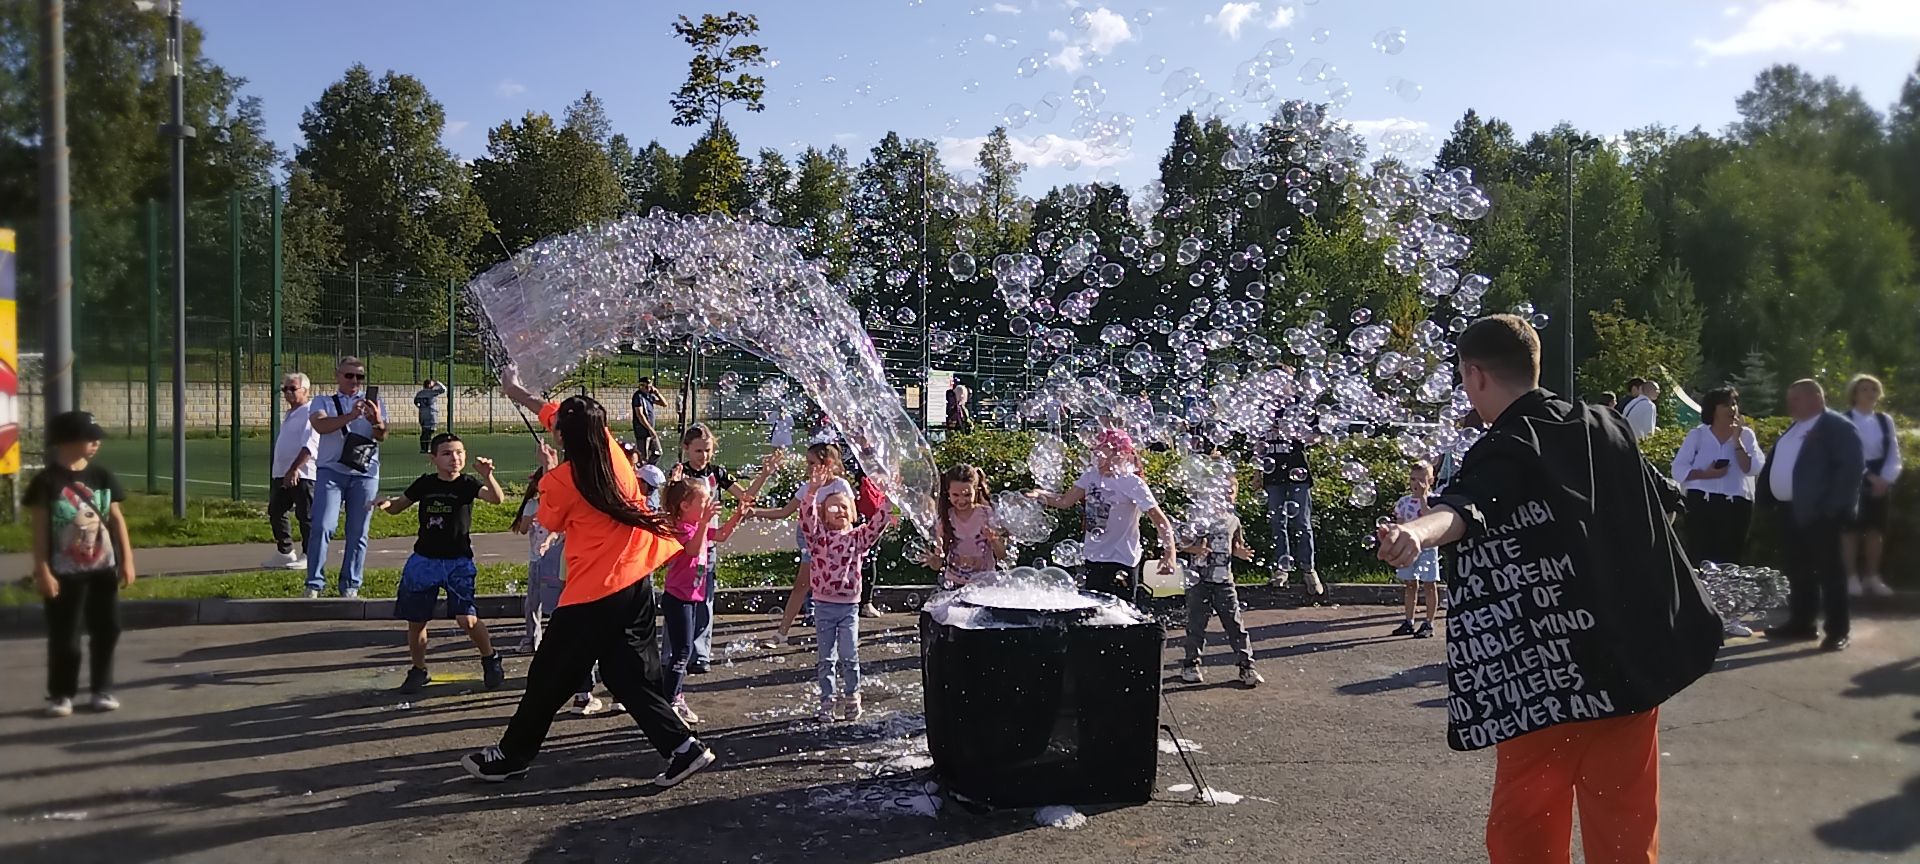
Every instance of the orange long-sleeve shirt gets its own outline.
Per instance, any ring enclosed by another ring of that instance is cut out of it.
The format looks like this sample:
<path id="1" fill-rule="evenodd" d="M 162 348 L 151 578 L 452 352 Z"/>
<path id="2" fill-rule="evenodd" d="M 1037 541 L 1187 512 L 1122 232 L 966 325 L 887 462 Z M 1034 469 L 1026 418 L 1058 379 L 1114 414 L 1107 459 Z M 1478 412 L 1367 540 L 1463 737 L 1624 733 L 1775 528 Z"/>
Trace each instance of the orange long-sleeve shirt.
<path id="1" fill-rule="evenodd" d="M 683 549 L 677 540 L 627 525 L 598 510 L 581 497 L 570 464 L 564 462 L 542 477 L 537 518 L 546 529 L 566 534 L 564 552 L 568 575 L 558 605 L 576 605 L 602 599 L 642 580 Z M 647 505 L 632 465 L 625 458 L 613 458 L 613 475 L 622 495 L 644 509 Z M 552 431 L 559 404 L 547 403 L 538 414 L 544 426 Z M 618 446 L 610 446 L 611 452 L 619 454 Z"/>

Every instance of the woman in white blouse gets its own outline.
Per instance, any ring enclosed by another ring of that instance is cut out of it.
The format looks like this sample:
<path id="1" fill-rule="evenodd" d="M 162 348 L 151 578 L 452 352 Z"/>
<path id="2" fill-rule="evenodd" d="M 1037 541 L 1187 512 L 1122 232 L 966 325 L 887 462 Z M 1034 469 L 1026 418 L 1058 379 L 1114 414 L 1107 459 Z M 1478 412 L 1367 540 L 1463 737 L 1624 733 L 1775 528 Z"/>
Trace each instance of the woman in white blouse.
<path id="1" fill-rule="evenodd" d="M 1753 431 L 1741 421 L 1737 391 L 1729 386 L 1709 391 L 1702 401 L 1703 424 L 1690 431 L 1672 462 L 1672 477 L 1685 491 L 1689 502 L 1686 513 L 1687 549 L 1696 563 L 1738 564 L 1742 561 L 1753 508 L 1756 477 L 1764 466 L 1765 455 Z M 1730 635 L 1748 635 L 1752 632 L 1737 622 L 1728 622 Z"/>
<path id="2" fill-rule="evenodd" d="M 1841 544 L 1850 595 L 1859 596 L 1864 592 L 1883 597 L 1893 595 L 1880 573 L 1885 533 L 1889 525 L 1891 489 L 1902 469 L 1898 441 L 1898 432 L 1889 416 L 1876 409 L 1885 389 L 1875 376 L 1862 374 L 1854 377 L 1848 387 L 1850 408 L 1847 414 L 1861 439 L 1866 468 L 1856 521 L 1841 534 Z"/>

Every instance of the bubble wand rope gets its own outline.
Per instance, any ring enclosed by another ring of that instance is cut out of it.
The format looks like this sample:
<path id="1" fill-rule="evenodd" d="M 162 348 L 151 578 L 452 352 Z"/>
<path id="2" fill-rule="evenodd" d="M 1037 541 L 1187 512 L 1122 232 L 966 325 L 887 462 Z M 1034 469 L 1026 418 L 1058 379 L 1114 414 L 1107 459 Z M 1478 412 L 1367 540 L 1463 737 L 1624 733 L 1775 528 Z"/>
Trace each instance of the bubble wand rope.
<path id="1" fill-rule="evenodd" d="M 1174 745 L 1175 749 L 1194 782 L 1196 790 L 1196 800 L 1203 800 L 1210 806 L 1217 806 L 1218 802 L 1201 776 L 1196 764 L 1191 758 L 1182 740 L 1176 732 L 1175 727 L 1183 727 L 1163 686 L 1161 695 L 1172 725 L 1166 723 L 1160 724 L 1161 730 L 1166 732 Z"/>

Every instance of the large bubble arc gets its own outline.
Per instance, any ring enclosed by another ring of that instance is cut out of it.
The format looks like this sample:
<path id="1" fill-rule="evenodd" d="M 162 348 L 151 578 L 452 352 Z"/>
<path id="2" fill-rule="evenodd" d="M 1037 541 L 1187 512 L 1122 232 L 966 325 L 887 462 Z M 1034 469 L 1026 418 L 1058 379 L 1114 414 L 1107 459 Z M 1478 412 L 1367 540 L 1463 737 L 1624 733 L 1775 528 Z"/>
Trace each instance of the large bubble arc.
<path id="1" fill-rule="evenodd" d="M 640 342 L 691 337 L 718 338 L 769 362 L 798 384 L 837 426 L 852 454 L 925 536 L 931 533 L 937 472 L 930 447 L 886 376 L 870 338 L 841 290 L 800 253 L 789 230 L 716 216 L 682 216 L 657 210 L 545 239 L 476 277 L 465 287 L 484 323 L 483 337 L 498 361 L 514 364 L 525 386 L 550 391 L 583 362 Z"/>

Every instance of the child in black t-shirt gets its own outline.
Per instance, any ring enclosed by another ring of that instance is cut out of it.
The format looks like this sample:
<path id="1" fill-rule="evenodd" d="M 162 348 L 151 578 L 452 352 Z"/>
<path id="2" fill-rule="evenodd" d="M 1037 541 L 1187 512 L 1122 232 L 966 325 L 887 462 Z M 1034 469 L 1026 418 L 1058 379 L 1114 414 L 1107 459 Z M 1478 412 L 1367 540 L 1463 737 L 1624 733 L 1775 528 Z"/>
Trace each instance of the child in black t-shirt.
<path id="1" fill-rule="evenodd" d="M 438 473 L 424 475 L 415 480 L 402 495 L 382 501 L 378 507 L 389 514 L 399 514 L 417 502 L 420 506 L 419 527 L 414 551 L 403 570 L 395 601 L 395 617 L 408 622 L 408 644 L 411 666 L 399 692 L 418 693 L 431 680 L 426 667 L 427 623 L 432 619 L 441 589 L 446 591 L 448 614 L 468 635 L 480 653 L 485 690 L 498 689 L 506 678 L 501 658 L 492 647 L 487 628 L 478 615 L 475 600 L 476 569 L 470 534 L 473 502 L 477 499 L 498 505 L 505 499 L 491 460 L 483 457 L 474 459 L 479 478 L 462 473 L 467 458 L 463 440 L 449 432 L 432 439 L 432 461 Z"/>
<path id="2" fill-rule="evenodd" d="M 83 618 L 89 635 L 91 707 L 99 711 L 117 710 L 119 703 L 111 694 L 113 654 L 120 631 L 117 606 L 118 591 L 135 581 L 135 566 L 126 523 L 119 504 L 125 495 L 112 472 L 92 462 L 105 435 L 90 413 L 75 411 L 53 417 L 48 425 L 48 442 L 53 451 L 46 467 L 29 482 L 22 497 L 32 519 L 33 586 L 43 598 L 48 631 L 47 717 L 67 717 L 73 712 L 82 653 L 79 636 Z"/>

